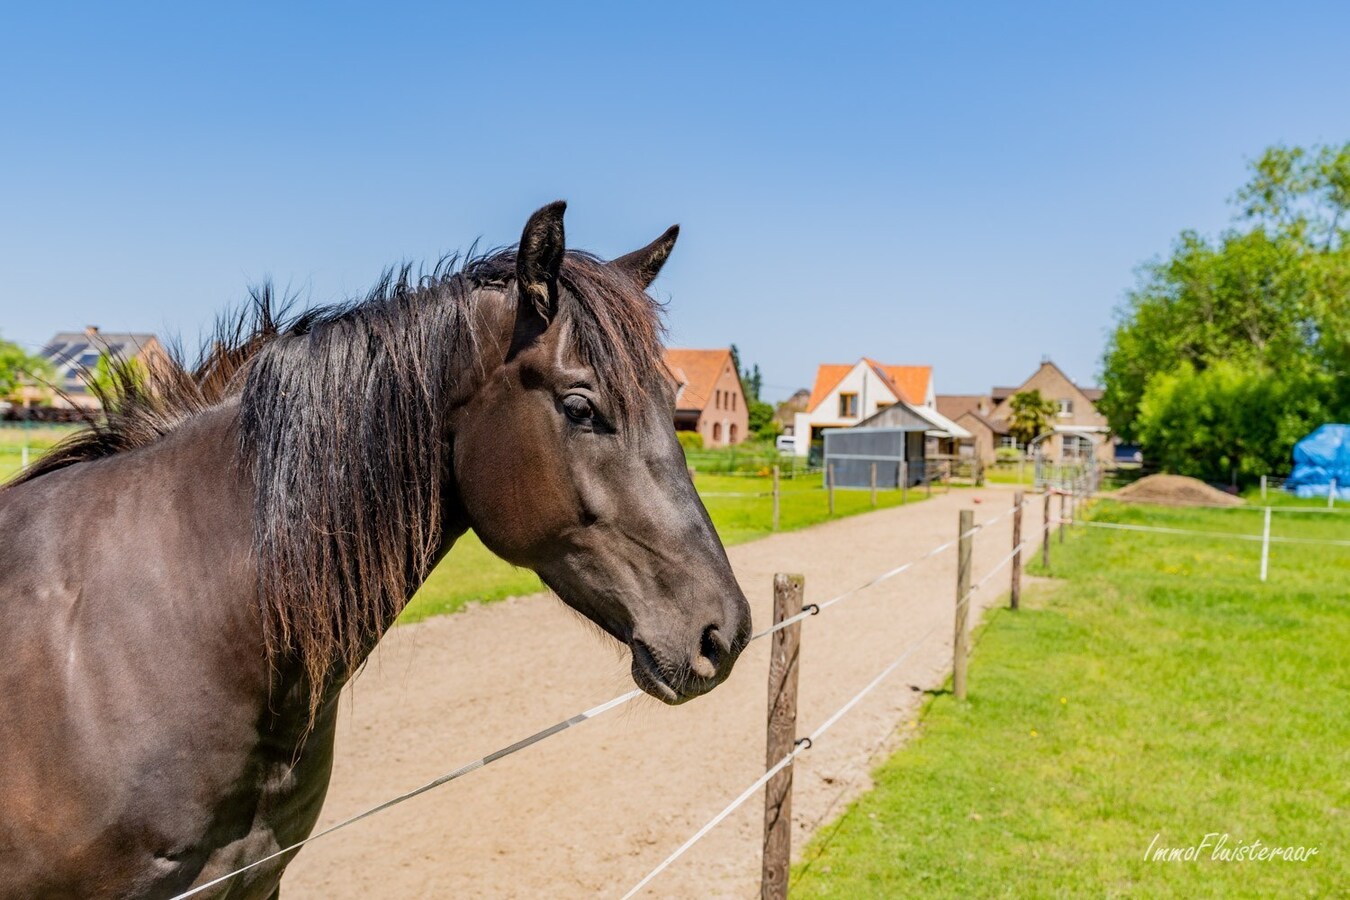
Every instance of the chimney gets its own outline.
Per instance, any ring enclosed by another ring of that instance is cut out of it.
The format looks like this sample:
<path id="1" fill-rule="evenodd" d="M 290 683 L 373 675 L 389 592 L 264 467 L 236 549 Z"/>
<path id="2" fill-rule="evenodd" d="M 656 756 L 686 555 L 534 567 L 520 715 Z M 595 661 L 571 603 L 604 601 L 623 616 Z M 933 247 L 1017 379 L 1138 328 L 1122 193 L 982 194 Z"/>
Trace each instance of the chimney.
<path id="1" fill-rule="evenodd" d="M 85 336 L 91 339 L 98 337 L 99 332 L 98 326 L 90 325 L 85 328 Z"/>

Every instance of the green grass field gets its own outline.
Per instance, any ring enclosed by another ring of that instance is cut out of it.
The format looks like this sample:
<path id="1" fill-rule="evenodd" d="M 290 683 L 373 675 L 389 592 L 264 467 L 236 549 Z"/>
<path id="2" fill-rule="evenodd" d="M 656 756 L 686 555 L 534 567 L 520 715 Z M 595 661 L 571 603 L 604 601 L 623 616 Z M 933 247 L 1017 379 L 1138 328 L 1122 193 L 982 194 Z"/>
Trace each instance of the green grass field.
<path id="1" fill-rule="evenodd" d="M 1052 581 L 1029 589 L 1021 612 L 996 611 L 978 634 L 966 704 L 940 692 L 928 700 L 914 739 L 875 772 L 876 787 L 818 833 L 793 872 L 793 897 L 1345 896 L 1350 874 L 1350 547 L 1275 544 L 1267 584 L 1258 582 L 1260 544 L 1231 539 L 1136 533 L 1079 527 L 1064 546 L 1052 544 Z M 1260 514 L 1248 511 L 1184 510 L 1099 504 L 1091 516 L 1108 521 L 1240 534 L 1260 533 Z M 1318 847 L 1308 862 L 1214 860 L 1209 846 L 1192 863 L 1145 860 L 1151 842 L 1171 848 L 1199 845 L 1207 834 L 1229 835 L 1228 844 Z M 1274 535 L 1350 540 L 1350 516 L 1276 514 Z"/>

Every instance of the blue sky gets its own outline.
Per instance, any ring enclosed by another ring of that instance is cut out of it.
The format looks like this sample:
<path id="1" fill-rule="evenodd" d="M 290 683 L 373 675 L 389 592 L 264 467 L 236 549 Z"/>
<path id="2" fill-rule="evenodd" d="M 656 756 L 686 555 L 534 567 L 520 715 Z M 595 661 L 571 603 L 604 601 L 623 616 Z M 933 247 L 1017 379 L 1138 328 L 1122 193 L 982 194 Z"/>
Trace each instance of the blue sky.
<path id="1" fill-rule="evenodd" d="M 1139 264 L 1164 252 L 1183 227 L 1214 233 L 1228 222 L 1246 163 L 1269 144 L 1349 141 L 1350 7 L 1337 5 L 1027 4 L 544 4 L 212 5 L 30 4 L 4 12 L 0 43 L 0 335 L 32 345 L 73 326 L 179 333 L 190 343 L 251 284 L 269 276 L 318 304 L 363 290 L 385 265 L 469 245 L 513 243 L 531 210 L 559 196 L 569 200 L 568 241 L 609 257 L 636 247 L 677 221 L 684 233 L 655 291 L 668 301 L 673 345 L 739 345 L 745 362 L 759 362 L 773 399 L 810 384 L 816 364 L 872 356 L 891 363 L 933 363 L 939 392 L 973 392 L 1022 379 L 1047 354 L 1082 381 L 1096 376 L 1105 334 Z"/>

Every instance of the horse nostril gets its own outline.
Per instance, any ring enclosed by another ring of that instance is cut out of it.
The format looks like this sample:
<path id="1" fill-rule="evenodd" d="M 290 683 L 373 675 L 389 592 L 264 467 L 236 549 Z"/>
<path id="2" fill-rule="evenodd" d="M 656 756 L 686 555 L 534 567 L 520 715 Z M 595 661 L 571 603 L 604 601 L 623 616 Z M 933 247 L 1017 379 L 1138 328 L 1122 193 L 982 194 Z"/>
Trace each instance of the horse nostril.
<path id="1" fill-rule="evenodd" d="M 699 655 L 694 664 L 695 673 L 704 678 L 712 678 L 716 677 L 729 650 L 729 646 L 716 625 L 709 625 L 703 631 L 700 642 Z"/>

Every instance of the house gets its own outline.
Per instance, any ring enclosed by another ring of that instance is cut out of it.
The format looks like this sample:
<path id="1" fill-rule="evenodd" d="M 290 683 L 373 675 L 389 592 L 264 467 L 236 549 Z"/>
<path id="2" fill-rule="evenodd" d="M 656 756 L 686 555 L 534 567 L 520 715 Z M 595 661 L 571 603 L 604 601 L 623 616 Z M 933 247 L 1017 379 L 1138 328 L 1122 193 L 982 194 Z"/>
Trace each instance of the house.
<path id="1" fill-rule="evenodd" d="M 1106 418 L 1095 407 L 1103 392 L 1098 388 L 1079 386 L 1047 357 L 1029 378 L 1017 386 L 994 387 L 988 395 L 942 395 L 937 398 L 938 410 L 971 433 L 972 438 L 959 442 L 959 453 L 976 454 L 985 463 L 993 462 L 998 447 L 1019 447 L 1009 430 L 1012 397 L 1020 393 L 1038 389 L 1042 396 L 1056 404 L 1057 410 L 1051 419 L 1048 434 L 1041 443 L 1042 453 L 1054 460 L 1079 458 L 1093 452 L 1100 462 L 1111 462 L 1114 454 L 1114 445 Z"/>
<path id="2" fill-rule="evenodd" d="M 666 364 L 677 384 L 675 423 L 676 431 L 695 431 L 702 435 L 705 448 L 735 445 L 747 438 L 748 422 L 748 408 L 739 376 L 729 347 L 718 349 L 666 349 Z"/>
<path id="3" fill-rule="evenodd" d="M 931 366 L 897 365 L 881 364 L 866 357 L 853 364 L 823 364 L 818 367 L 815 383 L 804 411 L 794 415 L 795 454 L 807 457 L 812 443 L 821 442 L 824 429 L 854 426 L 886 407 L 902 401 L 916 407 L 933 407 L 935 403 Z"/>
<path id="4" fill-rule="evenodd" d="M 776 407 L 772 420 L 777 423 L 782 434 L 789 436 L 793 435 L 795 430 L 795 417 L 797 413 L 806 411 L 810 397 L 810 391 L 803 388 L 796 391 L 791 396 Z"/>
<path id="5" fill-rule="evenodd" d="M 88 390 L 87 380 L 97 367 L 101 356 L 132 361 L 150 371 L 168 362 L 168 354 L 156 335 L 149 333 L 124 333 L 102 332 L 97 326 L 88 326 L 83 331 L 58 333 L 43 346 L 38 355 L 49 363 L 56 374 L 54 385 L 24 385 L 16 394 L 22 406 L 49 405 L 58 408 L 93 410 L 99 407 L 98 399 Z"/>
<path id="6" fill-rule="evenodd" d="M 939 454 L 961 456 L 974 455 L 987 464 L 995 459 L 996 450 L 1011 443 L 1006 421 L 992 419 L 995 404 L 990 395 L 938 395 L 936 407 L 940 413 L 970 433 L 970 439 L 940 441 Z"/>

